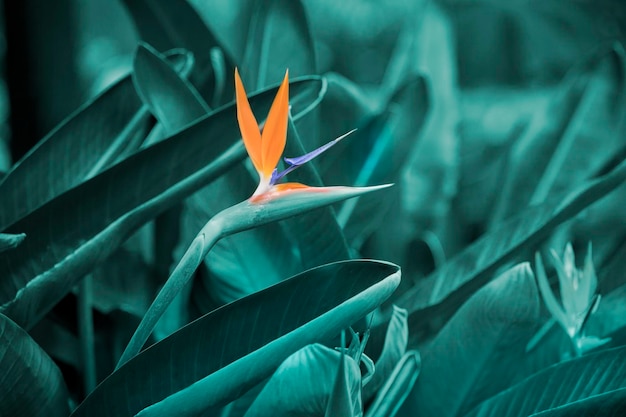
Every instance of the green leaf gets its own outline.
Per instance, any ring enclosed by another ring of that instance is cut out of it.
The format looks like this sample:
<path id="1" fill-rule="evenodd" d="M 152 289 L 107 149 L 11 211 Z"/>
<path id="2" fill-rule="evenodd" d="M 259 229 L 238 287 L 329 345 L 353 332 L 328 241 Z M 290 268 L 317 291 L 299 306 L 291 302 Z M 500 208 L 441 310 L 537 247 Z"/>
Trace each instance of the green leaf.
<path id="1" fill-rule="evenodd" d="M 590 416 L 617 417 L 623 416 L 626 411 L 626 388 L 619 389 L 596 395 L 561 406 L 549 409 L 532 415 L 531 417 L 567 417 Z"/>
<path id="2" fill-rule="evenodd" d="M 170 136 L 195 120 L 211 112 L 209 107 L 191 84 L 178 74 L 160 53 L 147 44 L 140 44 L 136 52 L 133 67 L 133 82 L 143 103 L 147 105 L 151 112 L 164 127 L 166 135 Z"/>
<path id="3" fill-rule="evenodd" d="M 316 74 L 317 70 L 315 52 L 306 14 L 300 0 L 272 0 L 254 3 L 249 27 L 245 52 L 241 65 L 241 72 L 244 83 L 249 91 L 254 91 L 267 85 L 281 81 L 288 68 L 291 77 Z"/>
<path id="4" fill-rule="evenodd" d="M 531 415 L 559 407 L 571 407 L 575 409 L 575 404 L 579 404 L 584 411 L 585 407 L 581 402 L 590 398 L 591 404 L 587 403 L 588 409 L 596 409 L 591 405 L 598 405 L 597 401 L 592 398 L 620 389 L 626 388 L 626 347 L 621 347 L 584 356 L 554 365 L 531 376 L 514 386 L 481 403 L 467 415 L 468 417 L 509 416 L 514 417 Z M 618 394 L 622 399 L 616 402 L 612 402 L 612 406 L 621 403 L 622 412 L 624 407 L 623 392 Z M 588 415 L 583 413 L 577 415 Z"/>
<path id="5" fill-rule="evenodd" d="M 509 270 L 479 291 L 465 303 L 422 353 L 423 363 L 420 377 L 406 403 L 414 415 L 461 416 L 479 402 L 506 388 L 524 373 L 519 364 L 524 359 L 526 342 L 532 336 L 539 318 L 540 302 L 533 274 L 528 263 L 523 263 Z"/>
<path id="6" fill-rule="evenodd" d="M 406 353 L 395 366 L 394 370 L 376 396 L 375 400 L 366 412 L 366 417 L 394 417 L 401 408 L 409 395 L 421 371 L 421 357 L 418 351 L 412 350 Z"/>
<path id="7" fill-rule="evenodd" d="M 401 181 L 401 174 L 406 166 L 408 158 L 418 143 L 422 128 L 429 110 L 430 100 L 426 82 L 422 76 L 414 76 L 403 82 L 393 94 L 382 113 L 377 118 L 378 128 L 358 140 L 349 143 L 344 154 L 350 156 L 342 167 L 351 174 L 351 182 L 347 183 L 357 186 L 369 185 L 379 183 L 397 183 Z M 344 203 L 338 215 L 339 221 L 344 227 L 347 238 L 358 247 L 373 233 L 379 231 L 387 241 L 391 236 L 385 236 L 385 231 L 393 229 L 380 227 L 385 219 L 387 224 L 400 217 L 400 204 L 394 204 L 394 199 L 390 198 L 385 199 L 365 197 Z M 388 212 L 397 207 L 396 211 Z"/>
<path id="8" fill-rule="evenodd" d="M 161 52 L 173 48 L 184 48 L 192 52 L 196 61 L 191 77 L 192 83 L 197 86 L 204 98 L 211 98 L 210 102 L 215 105 L 220 105 L 227 101 L 232 95 L 222 93 L 226 91 L 223 87 L 233 85 L 234 81 L 233 70 L 234 66 L 232 58 L 221 49 L 219 65 L 216 64 L 212 50 L 217 50 L 220 46 L 214 35 L 194 9 L 187 1 L 183 1 L 174 3 L 167 0 L 123 0 L 133 19 L 141 38 Z"/>
<path id="9" fill-rule="evenodd" d="M 10 234 L 0 233 L 0 253 L 14 248 L 18 246 L 26 237 L 25 233 L 17 234 Z"/>
<path id="10" fill-rule="evenodd" d="M 343 353 L 320 344 L 314 344 L 305 347 L 292 354 L 279 366 L 244 416 L 247 417 L 271 417 L 288 416 L 296 414 L 323 416 L 329 404 L 337 380 L 345 378 L 344 385 L 348 390 L 348 400 L 360 398 L 361 375 L 358 364 L 350 357 L 345 358 Z M 351 410 L 353 401 L 349 401 L 347 405 Z M 335 414 L 339 416 L 350 416 L 353 414 Z"/>
<path id="11" fill-rule="evenodd" d="M 596 53 L 574 68 L 564 80 L 561 89 L 552 100 L 547 111 L 550 117 L 546 117 L 543 113 L 536 114 L 521 138 L 514 145 L 508 167 L 511 173 L 500 192 L 492 224 L 496 224 L 517 213 L 529 204 L 533 205 L 545 200 L 547 196 L 564 195 L 571 191 L 577 184 L 588 178 L 601 167 L 604 162 L 622 146 L 620 135 L 625 125 L 626 101 L 624 97 L 626 90 L 626 58 L 622 47 L 618 45 Z"/>
<path id="12" fill-rule="evenodd" d="M 330 343 L 341 330 L 355 322 L 382 303 L 398 285 L 400 272 L 397 266 L 382 262 L 361 260 L 334 263 L 310 270 L 262 291 L 243 298 L 214 311 L 191 323 L 172 335 L 142 352 L 111 375 L 79 406 L 72 416 L 111 417 L 134 415 L 144 408 L 161 401 L 153 410 L 158 412 L 173 406 L 176 410 L 174 414 L 180 415 L 229 402 L 269 376 L 291 354 L 311 343 Z M 140 415 L 151 415 L 150 409 L 146 409 Z"/>
<path id="13" fill-rule="evenodd" d="M 63 377 L 59 369 L 52 360 L 26 332 L 4 315 L 0 314 L 0 367 L 3 371 L 0 380 L 0 415 L 16 417 L 34 417 L 39 416 L 66 417 L 69 412 L 69 398 Z"/>
<path id="14" fill-rule="evenodd" d="M 245 157 L 245 150 L 240 140 L 234 105 L 232 104 L 203 118 L 174 136 L 136 153 L 108 170 L 52 200 L 12 227 L 9 232 L 22 232 L 31 237 L 8 255 L 0 254 L 0 275 L 4 278 L 0 283 L 0 311 L 28 329 L 63 297 L 80 278 L 119 246 L 132 231 L 203 186 Z M 293 105 L 296 113 L 307 104 L 312 90 L 319 89 L 320 79 L 309 79 L 292 83 Z M 251 98 L 251 104 L 257 113 L 267 113 L 276 90 L 274 87 Z"/>
<path id="15" fill-rule="evenodd" d="M 410 289 L 395 302 L 410 311 L 409 325 L 411 337 L 424 339 L 437 332 L 443 322 L 449 318 L 465 300 L 490 280 L 494 272 L 506 263 L 519 258 L 534 248 L 558 226 L 608 194 L 624 183 L 626 179 L 626 162 L 624 161 L 606 174 L 598 177 L 564 199 L 558 198 L 528 209 L 518 217 L 512 219 L 497 229 L 483 236 L 473 244 L 428 277 Z M 419 316 L 419 321 L 410 319 Z"/>
<path id="16" fill-rule="evenodd" d="M 97 167 L 104 168 L 122 153 L 148 120 L 148 112 L 141 108 L 141 103 L 133 88 L 129 75 L 76 111 L 39 142 L 24 158 L 18 162 L 0 183 L 0 231 L 31 213 L 60 194 L 80 184 Z"/>
<path id="17" fill-rule="evenodd" d="M 384 344 L 382 352 L 379 358 L 376 362 L 374 375 L 367 385 L 363 387 L 363 396 L 364 402 L 367 402 L 376 395 L 394 371 L 395 367 L 406 352 L 408 338 L 407 311 L 394 305 L 393 308 L 393 314 L 386 332 Z"/>

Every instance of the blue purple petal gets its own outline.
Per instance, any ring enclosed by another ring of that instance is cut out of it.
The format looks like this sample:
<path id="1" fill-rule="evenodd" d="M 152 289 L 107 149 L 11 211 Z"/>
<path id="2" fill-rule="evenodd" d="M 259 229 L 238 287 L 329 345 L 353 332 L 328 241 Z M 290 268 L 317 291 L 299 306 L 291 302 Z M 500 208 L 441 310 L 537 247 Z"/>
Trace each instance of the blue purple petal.
<path id="1" fill-rule="evenodd" d="M 341 140 L 355 131 L 357 129 L 354 129 L 349 132 L 335 139 L 315 150 L 304 155 L 299 157 L 289 158 L 282 158 L 289 166 L 284 170 L 279 173 L 275 169 L 271 176 L 270 185 L 274 185 L 282 178 L 297 168 L 313 159 L 333 146 Z"/>

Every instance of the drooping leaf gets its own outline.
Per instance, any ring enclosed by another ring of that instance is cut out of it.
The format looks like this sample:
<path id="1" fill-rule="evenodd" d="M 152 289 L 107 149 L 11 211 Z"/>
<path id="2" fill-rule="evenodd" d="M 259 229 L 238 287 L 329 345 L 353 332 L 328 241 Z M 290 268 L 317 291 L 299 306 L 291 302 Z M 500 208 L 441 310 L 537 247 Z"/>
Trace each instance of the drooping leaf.
<path id="1" fill-rule="evenodd" d="M 110 163 L 122 152 L 148 119 L 148 112 L 141 108 L 141 103 L 133 88 L 129 75 L 83 106 L 65 120 L 15 165 L 0 184 L 0 231 L 31 213 L 60 194 L 81 183 L 97 166 Z"/>
<path id="2" fill-rule="evenodd" d="M 245 151 L 239 137 L 234 109 L 232 104 L 203 118 L 174 136 L 135 154 L 101 174 L 49 202 L 13 226 L 9 231 L 25 233 L 34 236 L 11 252 L 11 256 L 0 254 L 0 273 L 4 278 L 0 284 L 0 310 L 25 327 L 30 327 L 62 297 L 83 275 L 120 245 L 131 232 L 161 212 L 209 182 L 234 164 L 244 159 Z M 310 79 L 292 83 L 293 103 L 294 108 L 306 107 L 309 94 L 320 85 L 319 81 Z M 275 90 L 263 91 L 252 99 L 252 104 L 259 113 L 267 113 Z"/>
<path id="3" fill-rule="evenodd" d="M 107 378 L 78 408 L 71 416 L 105 416 L 113 417 L 133 415 L 146 407 L 161 401 L 157 406 L 143 411 L 140 415 L 151 415 L 151 410 L 156 412 L 175 407 L 177 416 L 209 407 L 227 403 L 267 377 L 291 354 L 311 343 L 330 343 L 342 329 L 357 321 L 387 298 L 399 283 L 399 267 L 390 264 L 374 261 L 348 261 L 336 263 L 313 269 L 209 313 L 141 353 Z"/>
<path id="4" fill-rule="evenodd" d="M 366 412 L 366 417 L 394 417 L 401 408 L 412 390 L 421 370 L 421 357 L 418 351 L 412 350 L 405 353 L 405 354 L 395 366 L 394 370 L 376 396 L 375 400 Z"/>
<path id="5" fill-rule="evenodd" d="M 408 312 L 404 309 L 394 306 L 393 310 L 393 314 L 386 332 L 384 344 L 380 358 L 375 362 L 375 371 L 373 377 L 363 389 L 363 397 L 365 403 L 376 395 L 394 371 L 398 362 L 405 355 L 408 339 L 408 329 L 407 320 Z"/>
<path id="6" fill-rule="evenodd" d="M 69 412 L 69 398 L 63 377 L 58 367 L 33 339 L 26 332 L 4 315 L 0 313 L 0 367 L 3 371 L 0 380 L 0 414 L 4 416 L 23 417 L 49 416 L 54 417 L 66 417 Z"/>
<path id="7" fill-rule="evenodd" d="M 479 402 L 490 397 L 524 376 L 524 370 L 518 367 L 525 355 L 526 342 L 532 336 L 539 318 L 540 302 L 533 274 L 527 262 L 511 269 L 472 296 L 459 310 L 422 353 L 423 363 L 420 377 L 406 403 L 414 415 L 429 415 L 452 416 L 462 415 Z"/>
<path id="8" fill-rule="evenodd" d="M 248 30 L 246 48 L 241 65 L 244 84 L 252 91 L 282 80 L 286 69 L 289 69 L 290 77 L 317 74 L 315 52 L 304 8 L 300 0 L 271 0 L 263 3 L 254 3 Z"/>
<path id="9" fill-rule="evenodd" d="M 490 280 L 492 274 L 501 266 L 516 259 L 533 249 L 560 224 L 570 219 L 582 210 L 610 193 L 626 181 L 626 162 L 623 162 L 610 172 L 589 182 L 565 199 L 559 198 L 528 209 L 518 217 L 512 219 L 497 229 L 485 235 L 435 272 L 402 295 L 395 303 L 409 310 L 410 338 L 424 340 L 427 336 L 437 332 L 441 325 L 441 319 L 447 319 L 477 290 Z"/>
<path id="10" fill-rule="evenodd" d="M 324 416 L 337 379 L 344 376 L 344 372 L 338 374 L 341 360 L 345 360 L 344 371 L 349 383 L 350 398 L 360 396 L 360 371 L 357 363 L 350 357 L 343 359 L 341 352 L 319 344 L 313 344 L 305 347 L 292 354 L 279 366 L 245 415 L 245 417 L 280 416 L 287 416 L 296 414 Z M 353 403 L 346 404 L 351 407 Z"/>
<path id="11" fill-rule="evenodd" d="M 507 415 L 512 417 L 533 415 L 547 410 L 568 407 L 575 409 L 575 405 L 587 400 L 594 401 L 587 404 L 587 410 L 595 410 L 594 406 L 599 405 L 593 398 L 620 389 L 626 388 L 626 347 L 620 347 L 584 356 L 554 365 L 529 377 L 523 381 L 491 398 L 481 403 L 469 413 L 467 417 L 482 417 Z M 611 406 L 606 408 L 618 407 L 624 411 L 624 401 L 622 396 L 620 401 L 610 402 Z"/>

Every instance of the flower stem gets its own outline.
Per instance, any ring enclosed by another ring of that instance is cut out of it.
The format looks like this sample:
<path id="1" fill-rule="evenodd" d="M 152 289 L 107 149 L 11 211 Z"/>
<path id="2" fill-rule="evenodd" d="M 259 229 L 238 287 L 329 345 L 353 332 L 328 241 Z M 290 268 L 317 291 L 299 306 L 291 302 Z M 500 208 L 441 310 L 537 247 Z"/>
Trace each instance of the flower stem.
<path id="1" fill-rule="evenodd" d="M 175 298 L 190 281 L 194 273 L 215 243 L 223 236 L 222 223 L 214 220 L 219 219 L 219 215 L 212 218 L 198 234 L 193 241 L 147 311 L 116 366 L 116 370 L 139 353 L 165 311 Z"/>

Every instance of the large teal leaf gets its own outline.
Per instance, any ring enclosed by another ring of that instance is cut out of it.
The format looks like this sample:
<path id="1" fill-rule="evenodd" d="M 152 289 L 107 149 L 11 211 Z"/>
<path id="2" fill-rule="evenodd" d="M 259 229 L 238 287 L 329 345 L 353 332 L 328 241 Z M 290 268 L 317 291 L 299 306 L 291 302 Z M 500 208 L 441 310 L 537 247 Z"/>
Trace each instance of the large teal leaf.
<path id="1" fill-rule="evenodd" d="M 622 162 L 611 171 L 589 182 L 565 199 L 557 198 L 528 209 L 519 216 L 510 220 L 497 229 L 483 236 L 460 254 L 401 296 L 397 304 L 409 310 L 410 314 L 409 323 L 411 338 L 423 340 L 440 329 L 443 320 L 447 320 L 472 294 L 489 281 L 496 270 L 507 263 L 522 257 L 532 250 L 558 226 L 613 191 L 626 181 L 626 162 Z"/>
<path id="2" fill-rule="evenodd" d="M 620 347 L 581 357 L 554 365 L 529 377 L 523 381 L 491 398 L 481 403 L 466 416 L 471 417 L 508 416 L 527 416 L 553 409 L 564 407 L 570 407 L 574 408 L 577 403 L 602 395 L 608 395 L 613 391 L 626 388 L 626 347 Z M 619 407 L 623 413 L 624 408 L 623 391 L 619 402 L 612 402 L 612 406 Z M 589 407 L 590 412 L 596 407 Z"/>
<path id="3" fill-rule="evenodd" d="M 523 263 L 509 270 L 471 297 L 459 310 L 422 353 L 423 363 L 420 377 L 405 404 L 414 415 L 461 416 L 479 402 L 490 397 L 526 375 L 519 365 L 525 357 L 525 345 L 535 330 L 539 318 L 540 302 L 533 274 L 528 263 Z"/>
<path id="4" fill-rule="evenodd" d="M 576 184 L 590 177 L 624 143 L 621 134 L 626 126 L 626 57 L 620 44 L 608 50 L 604 50 L 594 54 L 572 70 L 564 80 L 563 85 L 551 102 L 547 111 L 550 117 L 537 113 L 520 139 L 514 144 L 508 166 L 510 173 L 500 193 L 492 221 L 495 224 L 517 213 L 529 204 L 535 204 L 542 201 L 549 195 L 563 195 L 571 191 Z"/>
<path id="5" fill-rule="evenodd" d="M 148 112 L 141 108 L 141 103 L 133 88 L 129 75 L 83 106 L 65 120 L 14 166 L 0 184 L 0 231 L 32 212 L 58 195 L 79 184 L 98 166 L 103 167 L 112 162 L 116 156 L 125 151 L 127 146 L 148 118 Z"/>
<path id="6" fill-rule="evenodd" d="M 346 261 L 327 265 L 306 272 L 218 309 L 189 324 L 172 335 L 142 352 L 111 375 L 82 403 L 72 416 L 109 417 L 131 416 L 150 405 L 166 399 L 152 410 L 161 411 L 173 404 L 177 415 L 187 415 L 187 412 L 227 403 L 236 398 L 271 374 L 289 355 L 311 343 L 330 343 L 342 329 L 357 321 L 387 298 L 399 284 L 399 268 L 391 264 L 374 261 Z M 152 415 L 149 408 L 140 415 Z"/>
<path id="7" fill-rule="evenodd" d="M 0 274 L 4 278 L 0 283 L 0 310 L 28 329 L 44 314 L 87 272 L 119 246 L 131 232 L 161 212 L 206 184 L 233 165 L 245 158 L 245 151 L 239 137 L 234 107 L 232 104 L 203 118 L 174 136 L 136 153 L 115 166 L 44 205 L 10 229 L 33 237 L 11 252 L 0 255 Z M 292 104 L 296 112 L 307 106 L 311 95 L 316 98 L 321 82 L 315 78 L 292 83 L 294 98 Z M 270 89 L 251 98 L 251 104 L 257 113 L 267 113 L 276 89 Z"/>
<path id="8" fill-rule="evenodd" d="M 408 158 L 419 143 L 420 133 L 429 111 L 430 101 L 426 80 L 420 76 L 413 76 L 402 83 L 392 95 L 384 110 L 375 119 L 379 126 L 365 136 L 348 144 L 344 152 L 345 160 L 340 166 L 351 176 L 350 185 L 361 186 L 379 183 L 400 183 L 401 174 L 406 167 Z M 358 247 L 376 230 L 387 241 L 395 239 L 389 235 L 395 233 L 389 224 L 400 217 L 401 206 L 392 198 L 383 199 L 364 197 L 357 200 L 347 201 L 338 213 L 339 220 L 344 228 L 347 238 Z M 384 219 L 388 219 L 386 228 L 380 227 Z"/>
<path id="9" fill-rule="evenodd" d="M 291 76 L 298 76 L 316 74 L 317 70 L 314 47 L 305 11 L 300 0 L 272 0 L 264 2 L 255 2 L 250 21 L 245 52 L 241 65 L 242 78 L 247 88 L 252 91 L 281 80 L 288 68 Z"/>
<path id="10" fill-rule="evenodd" d="M 593 396 L 561 406 L 542 411 L 532 415 L 531 417 L 568 417 L 591 416 L 614 417 L 622 417 L 626 412 L 626 388 L 622 388 Z"/>
<path id="11" fill-rule="evenodd" d="M 26 332 L 4 315 L 0 314 L 0 367 L 3 371 L 0 377 L 0 415 L 16 417 L 34 417 L 39 416 L 66 417 L 69 412 L 69 396 L 60 370 L 52 360 Z"/>

